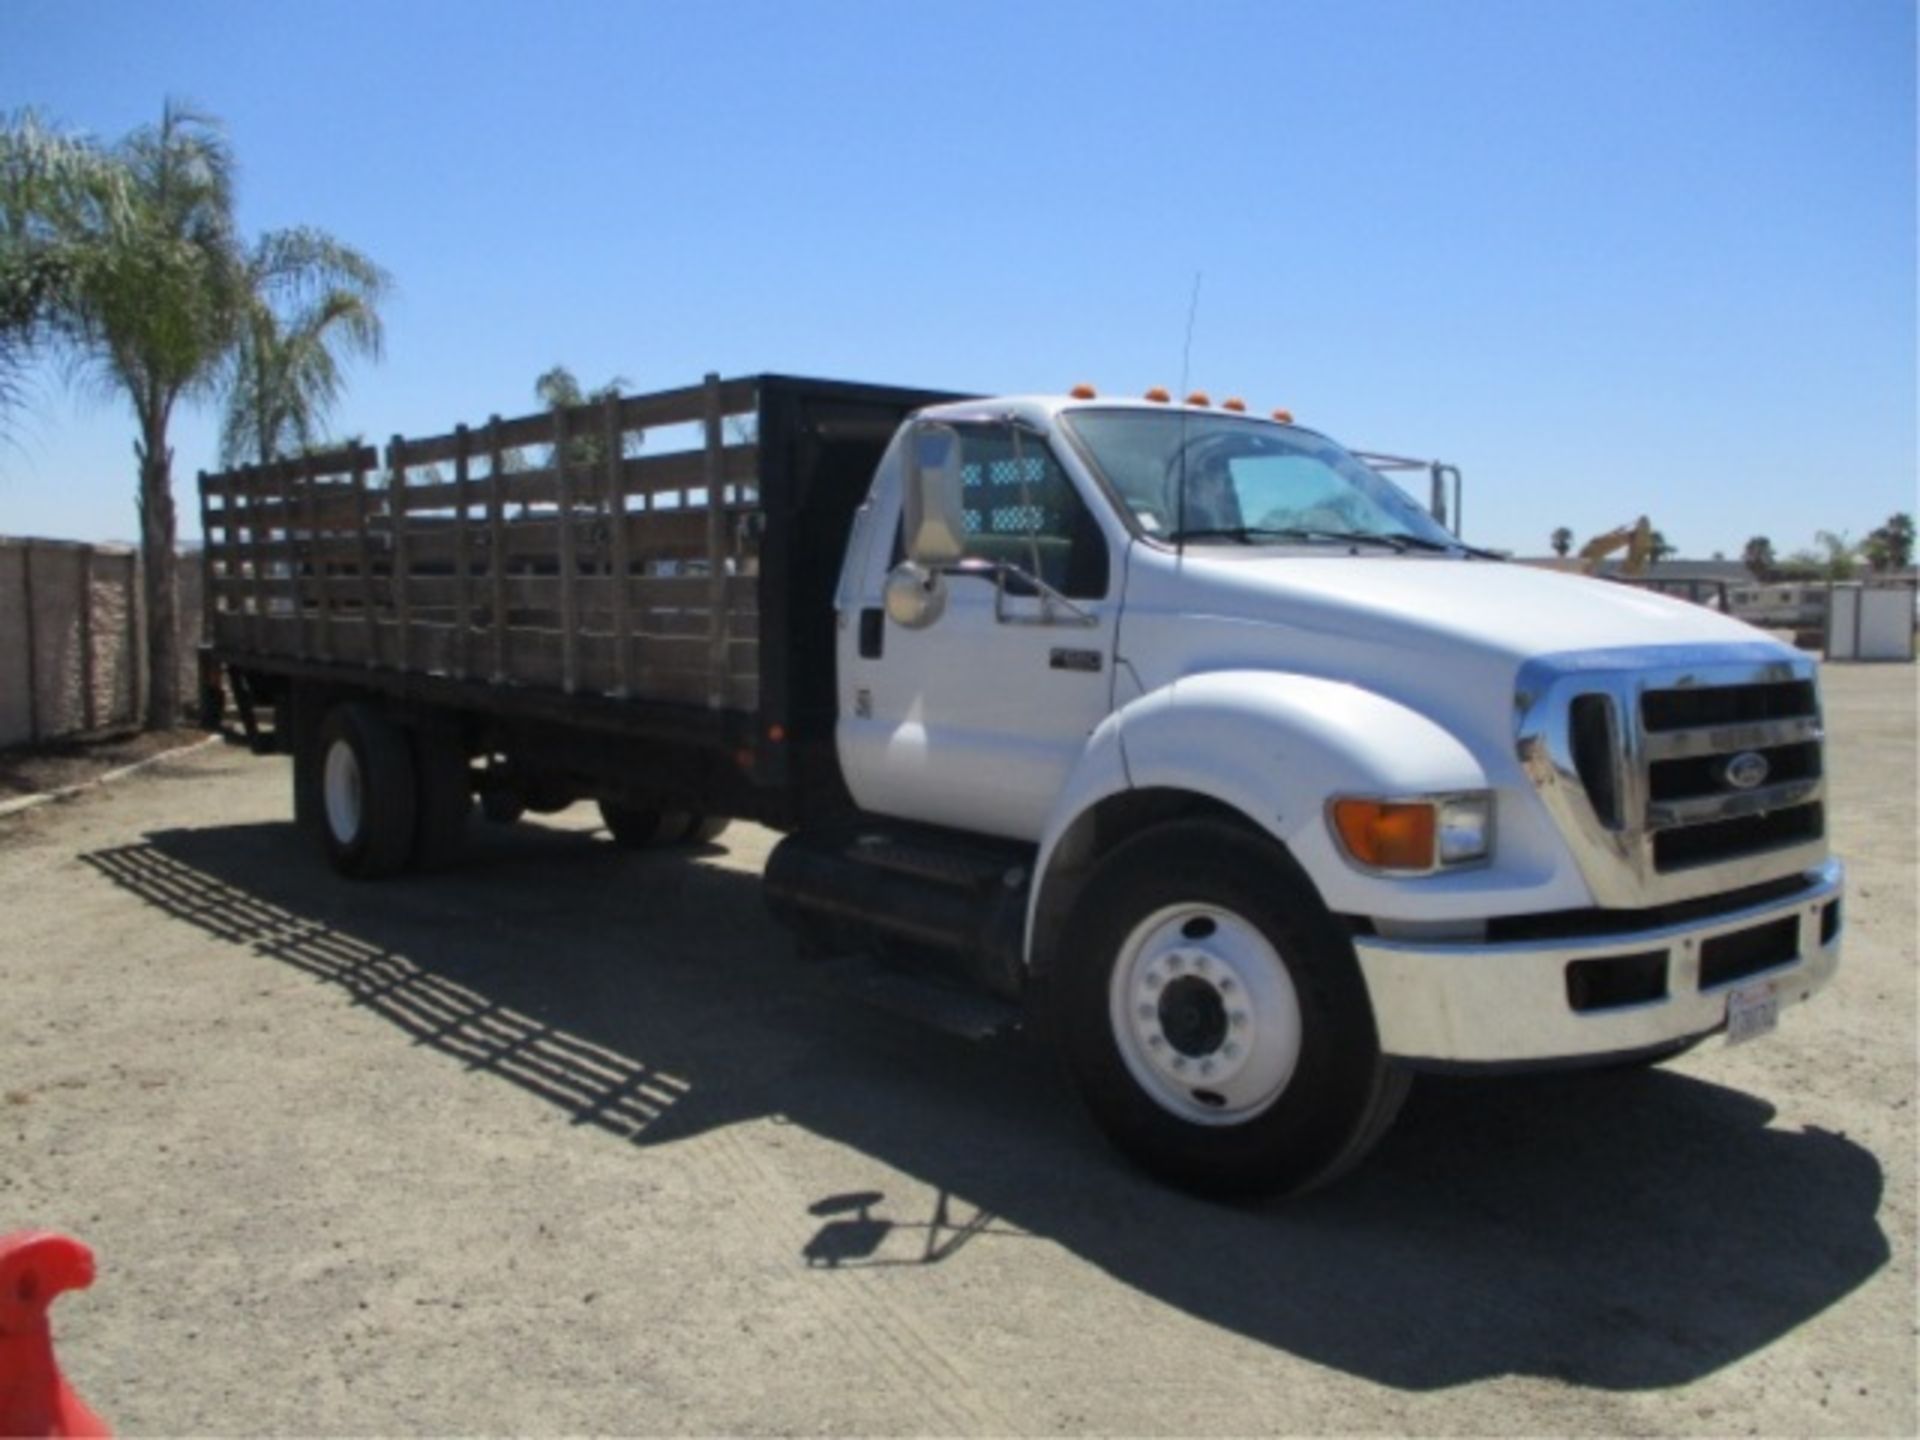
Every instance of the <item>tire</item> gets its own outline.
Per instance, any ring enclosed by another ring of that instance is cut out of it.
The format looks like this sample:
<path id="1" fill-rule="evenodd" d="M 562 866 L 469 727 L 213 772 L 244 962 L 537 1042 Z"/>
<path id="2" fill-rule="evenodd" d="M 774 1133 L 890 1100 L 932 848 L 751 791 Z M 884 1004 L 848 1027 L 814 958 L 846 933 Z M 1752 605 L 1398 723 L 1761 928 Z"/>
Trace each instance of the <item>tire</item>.
<path id="1" fill-rule="evenodd" d="M 649 848 L 676 843 L 685 837 L 693 818 L 685 811 L 664 810 L 649 806 L 636 806 L 601 799 L 599 806 L 605 825 L 616 844 L 627 849 Z"/>
<path id="2" fill-rule="evenodd" d="M 416 823 L 412 857 L 413 867 L 429 872 L 445 869 L 456 863 L 464 847 L 473 806 L 473 786 L 469 760 L 457 734 L 431 729 L 416 729 L 411 734 L 413 763 L 416 777 Z"/>
<path id="3" fill-rule="evenodd" d="M 330 710 L 317 730 L 313 774 L 318 800 L 315 819 L 330 862 L 340 874 L 359 880 L 396 875 L 408 865 L 414 846 L 417 809 L 415 767 L 406 736 L 377 709 L 363 702 L 346 702 Z"/>
<path id="4" fill-rule="evenodd" d="M 1101 863 L 1074 908 L 1049 989 L 1057 1039 L 1082 1099 L 1109 1140 L 1144 1169 L 1175 1186 L 1209 1195 L 1292 1194 L 1326 1183 L 1357 1163 L 1387 1131 L 1405 1096 L 1410 1077 L 1381 1058 L 1368 996 L 1350 943 L 1292 857 L 1271 843 L 1221 822 L 1181 822 L 1126 841 Z"/>

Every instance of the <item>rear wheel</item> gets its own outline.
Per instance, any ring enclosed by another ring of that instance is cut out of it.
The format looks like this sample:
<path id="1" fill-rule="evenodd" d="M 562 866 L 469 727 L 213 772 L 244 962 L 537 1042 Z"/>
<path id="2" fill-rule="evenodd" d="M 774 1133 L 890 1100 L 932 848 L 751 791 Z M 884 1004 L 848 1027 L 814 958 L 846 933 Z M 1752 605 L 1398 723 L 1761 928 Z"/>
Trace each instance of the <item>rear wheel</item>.
<path id="1" fill-rule="evenodd" d="M 375 707 L 358 701 L 334 706 L 316 731 L 313 779 L 318 791 L 315 818 L 331 864 L 344 876 L 368 879 L 394 875 L 406 866 L 413 852 L 417 811 L 415 767 L 405 735 Z"/>
<path id="2" fill-rule="evenodd" d="M 1296 1192 L 1327 1182 L 1357 1162 L 1384 1134 L 1406 1093 L 1408 1078 L 1380 1056 L 1371 1010 L 1350 943 L 1293 859 L 1266 841 L 1216 822 L 1182 822 L 1126 842 L 1102 863 L 1074 909 L 1052 994 L 1065 1057 L 1092 1116 L 1116 1146 L 1163 1180 L 1209 1194 Z"/>

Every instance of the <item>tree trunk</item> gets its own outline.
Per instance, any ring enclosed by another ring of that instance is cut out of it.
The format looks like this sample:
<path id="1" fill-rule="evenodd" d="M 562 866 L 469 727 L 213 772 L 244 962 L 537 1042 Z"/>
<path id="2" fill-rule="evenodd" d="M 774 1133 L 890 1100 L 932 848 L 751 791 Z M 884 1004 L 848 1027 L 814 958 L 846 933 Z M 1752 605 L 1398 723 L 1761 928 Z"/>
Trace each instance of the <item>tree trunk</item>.
<path id="1" fill-rule="evenodd" d="M 176 573 L 177 568 L 176 517 L 171 488 L 171 450 L 166 446 L 164 422 L 143 425 L 143 438 L 135 447 L 140 466 L 138 505 L 141 527 L 148 654 L 148 697 L 146 723 L 150 730 L 178 725 L 180 716 L 180 668 Z"/>

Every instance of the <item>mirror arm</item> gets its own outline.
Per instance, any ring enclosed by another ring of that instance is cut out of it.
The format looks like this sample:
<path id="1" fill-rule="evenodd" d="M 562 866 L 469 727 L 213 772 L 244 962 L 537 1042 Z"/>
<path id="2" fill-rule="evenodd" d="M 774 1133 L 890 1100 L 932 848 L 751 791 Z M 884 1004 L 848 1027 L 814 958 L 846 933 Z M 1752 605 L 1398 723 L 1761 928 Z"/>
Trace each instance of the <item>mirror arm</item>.
<path id="1" fill-rule="evenodd" d="M 994 562 L 995 596 L 995 618 L 998 623 L 1024 625 L 1071 625 L 1083 627 L 1095 626 L 1100 622 L 1097 617 L 1060 592 L 1043 579 L 1007 562 Z M 1034 616 L 1007 612 L 1005 605 L 1007 596 L 1006 581 L 1009 574 L 1034 587 L 1041 602 L 1041 614 Z"/>

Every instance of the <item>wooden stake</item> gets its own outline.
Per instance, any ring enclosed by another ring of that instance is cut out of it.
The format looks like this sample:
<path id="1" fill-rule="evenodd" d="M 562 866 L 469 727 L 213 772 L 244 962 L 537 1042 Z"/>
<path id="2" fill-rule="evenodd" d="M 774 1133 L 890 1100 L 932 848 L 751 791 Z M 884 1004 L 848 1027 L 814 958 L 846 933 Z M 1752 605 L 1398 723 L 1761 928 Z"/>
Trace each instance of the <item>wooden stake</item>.
<path id="1" fill-rule="evenodd" d="M 729 692 L 728 660 L 729 622 L 726 607 L 728 577 L 725 570 L 726 514 L 720 376 L 710 372 L 705 378 L 704 415 L 705 434 L 704 473 L 708 511 L 706 533 L 709 592 L 708 701 L 710 709 L 724 708 Z"/>
<path id="2" fill-rule="evenodd" d="M 567 452 L 569 427 L 565 407 L 556 407 L 554 414 L 554 466 L 557 485 L 559 554 L 561 601 L 562 689 L 571 695 L 577 688 L 578 641 L 576 544 L 573 511 L 572 470 Z"/>
<path id="3" fill-rule="evenodd" d="M 356 516 L 356 536 L 361 585 L 361 598 L 366 644 L 366 663 L 369 669 L 379 665 L 379 638 L 370 528 L 370 497 L 363 454 L 356 454 L 353 467 L 353 481 Z"/>
<path id="4" fill-rule="evenodd" d="M 456 426 L 454 546 L 456 627 L 452 663 L 455 675 L 463 680 L 469 674 L 469 649 L 472 618 L 470 589 L 471 583 L 467 508 L 469 501 L 469 432 L 466 424 Z"/>
<path id="5" fill-rule="evenodd" d="M 405 439 L 396 433 L 391 439 L 387 459 L 389 475 L 388 506 L 392 535 L 393 594 L 396 612 L 397 638 L 396 668 L 403 672 L 408 669 L 410 652 L 410 568 L 407 541 L 406 510 L 407 501 L 404 451 Z"/>
<path id="6" fill-rule="evenodd" d="M 506 681 L 508 627 L 507 586 L 507 552 L 503 468 L 503 449 L 499 438 L 500 418 L 497 414 L 490 417 L 488 428 L 488 446 L 490 458 L 489 489 L 489 515 L 491 583 L 492 657 L 492 679 L 497 685 Z"/>
<path id="7" fill-rule="evenodd" d="M 614 591 L 613 616 L 615 667 L 615 695 L 624 696 L 630 693 L 633 637 L 630 610 L 630 544 L 626 507 L 618 395 L 608 395 L 603 411 L 602 440 L 605 451 L 605 494 L 611 528 L 611 564 Z"/>

